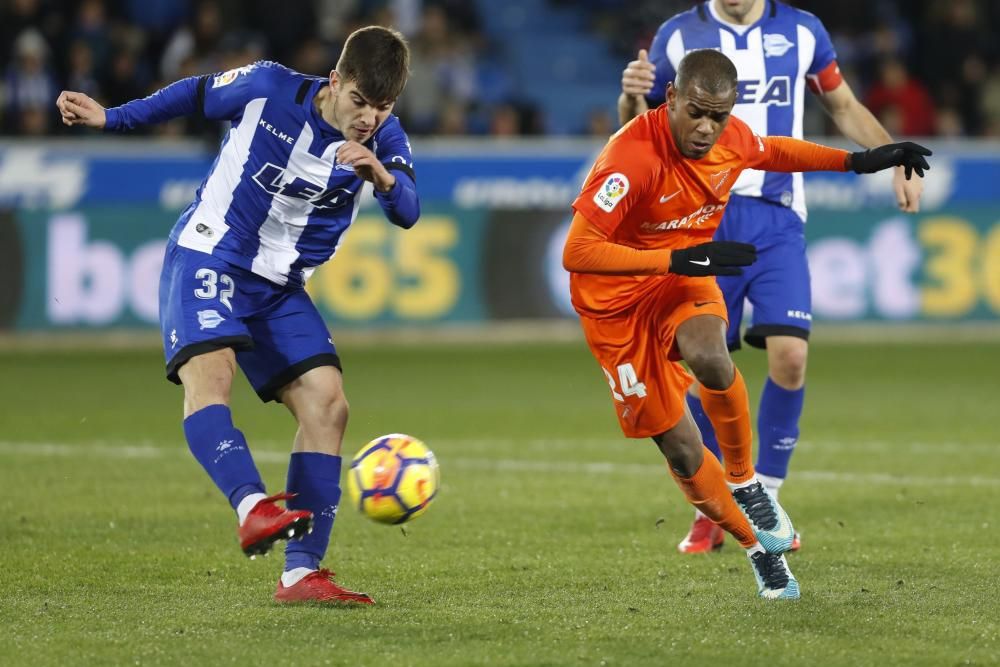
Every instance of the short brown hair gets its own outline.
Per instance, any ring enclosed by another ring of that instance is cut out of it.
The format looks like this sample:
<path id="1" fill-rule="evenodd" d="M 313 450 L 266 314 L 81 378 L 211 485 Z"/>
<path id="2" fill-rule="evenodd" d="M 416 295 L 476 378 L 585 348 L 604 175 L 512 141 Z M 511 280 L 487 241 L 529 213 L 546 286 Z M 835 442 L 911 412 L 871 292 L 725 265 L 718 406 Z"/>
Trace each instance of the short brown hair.
<path id="1" fill-rule="evenodd" d="M 374 103 L 392 102 L 398 98 L 405 85 L 409 71 L 409 49 L 404 38 L 398 31 L 380 26 L 369 26 L 355 31 L 348 36 L 336 66 L 336 72 L 345 80 L 354 82 L 362 95 Z"/>

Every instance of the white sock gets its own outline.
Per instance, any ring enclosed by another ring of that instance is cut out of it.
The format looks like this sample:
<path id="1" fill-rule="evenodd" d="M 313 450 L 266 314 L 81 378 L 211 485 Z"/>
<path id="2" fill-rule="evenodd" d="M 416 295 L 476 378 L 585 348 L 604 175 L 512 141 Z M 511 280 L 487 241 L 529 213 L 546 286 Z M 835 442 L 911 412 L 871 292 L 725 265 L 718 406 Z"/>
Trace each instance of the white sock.
<path id="1" fill-rule="evenodd" d="M 264 493 L 253 493 L 241 500 L 236 509 L 239 519 L 239 525 L 242 526 L 250 512 L 256 504 L 267 497 Z"/>
<path id="2" fill-rule="evenodd" d="M 299 567 L 282 573 L 281 580 L 282 585 L 286 588 L 293 586 L 310 573 L 317 571 L 309 568 Z"/>
<path id="3" fill-rule="evenodd" d="M 779 490 L 785 479 L 759 474 L 757 476 L 766 489 L 771 493 L 775 500 L 778 500 Z"/>
<path id="4" fill-rule="evenodd" d="M 731 491 L 742 488 L 748 487 L 755 483 L 760 481 L 756 474 L 745 482 L 735 483 L 725 482 Z"/>

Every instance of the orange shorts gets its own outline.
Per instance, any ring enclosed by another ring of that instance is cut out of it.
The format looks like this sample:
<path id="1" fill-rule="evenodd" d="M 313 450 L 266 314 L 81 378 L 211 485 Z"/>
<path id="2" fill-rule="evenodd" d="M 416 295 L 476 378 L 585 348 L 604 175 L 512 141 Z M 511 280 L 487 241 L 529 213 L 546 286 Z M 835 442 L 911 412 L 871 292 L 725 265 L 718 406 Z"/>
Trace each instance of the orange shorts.
<path id="1" fill-rule="evenodd" d="M 643 438 L 661 434 L 677 425 L 685 413 L 685 393 L 694 380 L 679 362 L 680 358 L 675 342 L 677 328 L 685 321 L 699 315 L 715 315 L 728 322 L 724 298 L 714 279 L 690 278 L 670 274 L 660 286 L 622 313 L 599 319 L 581 315 L 580 320 L 588 345 L 606 375 L 621 428 L 627 438 Z"/>

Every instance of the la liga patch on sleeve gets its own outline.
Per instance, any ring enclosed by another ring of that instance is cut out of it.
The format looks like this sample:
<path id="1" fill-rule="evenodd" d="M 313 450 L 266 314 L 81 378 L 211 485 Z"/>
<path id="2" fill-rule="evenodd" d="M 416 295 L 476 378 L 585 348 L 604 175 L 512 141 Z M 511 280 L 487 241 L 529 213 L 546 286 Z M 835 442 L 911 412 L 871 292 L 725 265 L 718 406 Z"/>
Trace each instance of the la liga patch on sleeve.
<path id="1" fill-rule="evenodd" d="M 612 173 L 604 182 L 594 195 L 593 200 L 599 208 L 607 212 L 611 212 L 623 198 L 629 189 L 629 180 L 623 173 Z"/>
<path id="2" fill-rule="evenodd" d="M 253 65 L 248 65 L 230 70 L 214 77 L 212 88 L 218 88 L 231 84 L 239 75 L 248 73 L 253 69 Z"/>

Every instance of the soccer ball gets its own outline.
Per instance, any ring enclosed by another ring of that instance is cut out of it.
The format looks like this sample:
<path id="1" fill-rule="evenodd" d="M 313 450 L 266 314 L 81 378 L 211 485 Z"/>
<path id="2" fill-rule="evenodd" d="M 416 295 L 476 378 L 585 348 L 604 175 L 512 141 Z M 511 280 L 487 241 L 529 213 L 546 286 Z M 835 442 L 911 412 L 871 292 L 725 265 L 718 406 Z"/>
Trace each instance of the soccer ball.
<path id="1" fill-rule="evenodd" d="M 404 523 L 423 514 L 437 493 L 440 482 L 440 474 L 435 456 L 422 441 L 404 434 L 389 434 L 377 438 L 365 445 L 353 458 L 347 480 L 347 488 L 351 501 L 363 515 L 377 522 L 393 524 Z"/>

